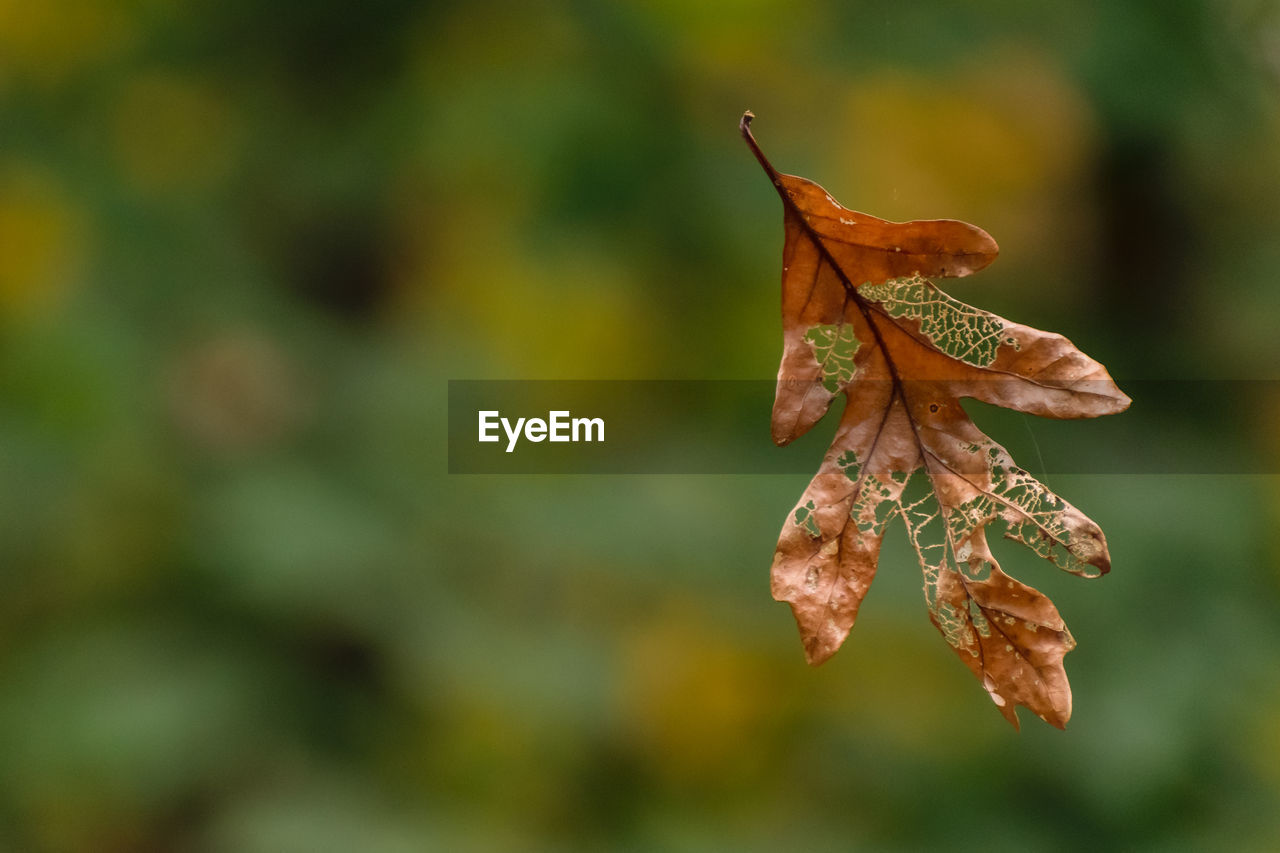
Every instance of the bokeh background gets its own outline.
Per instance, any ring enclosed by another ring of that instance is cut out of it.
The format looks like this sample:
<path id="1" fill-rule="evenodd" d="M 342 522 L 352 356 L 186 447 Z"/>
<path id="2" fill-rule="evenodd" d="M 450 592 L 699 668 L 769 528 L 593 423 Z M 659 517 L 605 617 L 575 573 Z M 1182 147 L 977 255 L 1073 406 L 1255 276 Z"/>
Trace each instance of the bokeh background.
<path id="1" fill-rule="evenodd" d="M 915 563 L 894 533 L 850 644 L 825 667 L 806 668 L 788 609 L 768 598 L 767 571 L 776 535 L 806 476 L 497 477 L 446 474 L 445 399 L 448 378 L 771 378 L 779 355 L 780 205 L 736 133 L 743 108 L 779 169 L 817 179 L 847 205 L 893 219 L 955 217 L 984 226 L 1004 247 L 999 262 L 950 291 L 1021 322 L 1062 332 L 1124 379 L 1280 379 L 1280 6 L 1267 0 L 1089 0 L 1079 3 L 795 0 L 463 3 L 212 0 L 0 0 L 0 848 L 18 851 L 239 851 L 961 849 L 1280 849 L 1280 484 L 1274 476 L 1280 397 L 1245 401 L 1233 430 L 1204 429 L 1204 411 L 1171 399 L 1134 402 L 1149 442 L 1187 452 L 1222 443 L 1258 459 L 1257 475 L 1053 475 L 1049 482 L 1108 531 L 1115 571 L 1089 583 L 1004 549 L 1006 567 L 1056 600 L 1080 644 L 1066 661 L 1077 701 L 1065 733 L 1027 715 L 1015 734 L 926 620 Z M 766 421 L 739 428 L 768 443 Z"/>

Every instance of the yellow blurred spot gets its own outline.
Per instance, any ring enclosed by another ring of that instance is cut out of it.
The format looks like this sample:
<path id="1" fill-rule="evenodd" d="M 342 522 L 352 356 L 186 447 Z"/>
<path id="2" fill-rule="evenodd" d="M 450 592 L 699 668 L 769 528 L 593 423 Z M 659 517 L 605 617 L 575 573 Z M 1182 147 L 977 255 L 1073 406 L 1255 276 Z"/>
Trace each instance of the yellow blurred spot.
<path id="1" fill-rule="evenodd" d="M 115 155 L 123 177 L 138 189 L 153 193 L 193 191 L 206 188 L 224 177 L 233 165 L 238 148 L 238 125 L 230 105 L 220 93 L 204 83 L 161 72 L 153 72 L 136 77 L 127 84 L 114 105 L 113 124 Z"/>
<path id="2" fill-rule="evenodd" d="M 1280 699 L 1280 689 L 1272 687 L 1263 695 L 1258 696 L 1254 706 L 1256 712 L 1245 726 L 1241 737 L 1233 738 L 1233 744 L 1240 752 L 1241 760 L 1255 769 L 1259 778 L 1275 793 L 1280 794 L 1280 717 L 1274 712 Z"/>
<path id="3" fill-rule="evenodd" d="M 83 233 L 77 214 L 58 186 L 49 178 L 24 165 L 0 166 L 0 273 L 0 316 L 20 315 L 52 307 L 60 301 L 77 270 L 83 249 Z"/>
<path id="4" fill-rule="evenodd" d="M 778 670 L 769 662 L 688 616 L 676 615 L 635 637 L 625 655 L 621 695 L 623 717 L 638 751 L 653 763 L 655 770 L 676 782 L 694 782 L 730 786 L 757 770 L 772 741 L 770 733 L 788 704 Z"/>
<path id="5" fill-rule="evenodd" d="M 888 69 L 862 78 L 847 94 L 840 112 L 844 121 L 828 125 L 842 144 L 830 147 L 839 154 L 827 170 L 827 187 L 843 204 L 890 219 L 957 218 L 982 226 L 1006 249 L 1002 272 L 1016 261 L 1043 269 L 1069 271 L 1087 268 L 1092 231 L 1089 222 L 1091 176 L 1096 145 L 1094 121 L 1083 96 L 1064 75 L 1036 56 L 1012 50 L 983 56 L 982 65 L 957 69 L 942 76 Z M 991 274 L 984 276 L 984 287 L 992 286 Z"/>
<path id="6" fill-rule="evenodd" d="M 850 93 L 846 102 L 844 137 L 854 144 L 857 157 L 841 156 L 842 162 L 857 170 L 857 185 L 883 196 L 884 203 L 911 204 L 903 196 L 968 204 L 1030 192 L 1075 177 L 1091 148 L 1092 126 L 1081 97 L 1065 79 L 1033 58 L 1014 55 L 974 70 L 936 77 L 893 71 L 865 77 Z"/>
<path id="7" fill-rule="evenodd" d="M 466 355 L 474 372 L 510 371 L 510 365 L 519 365 L 518 374 L 529 377 L 626 378 L 646 375 L 654 358 L 652 332 L 661 322 L 645 299 L 634 272 L 602 243 L 579 240 L 570 244 L 548 241 L 537 246 L 521 238 L 520 229 L 528 224 L 513 221 L 510 210 L 493 206 L 486 197 L 458 199 L 447 217 L 432 224 L 424 219 L 419 233 L 432 233 L 431 243 L 405 256 L 400 277 L 401 300 L 405 311 L 423 310 L 429 317 L 448 317 L 446 335 L 464 331 L 477 352 Z"/>
<path id="8" fill-rule="evenodd" d="M 477 683 L 462 680 L 451 683 L 449 691 L 436 698 L 430 717 L 411 729 L 417 734 L 407 742 L 398 742 L 384 760 L 409 771 L 424 773 L 423 782 L 435 790 L 448 790 L 452 800 L 467 807 L 499 809 L 514 832 L 523 824 L 542 822 L 560 815 L 577 815 L 580 807 L 571 780 L 584 758 L 582 751 L 587 744 L 578 732 L 564 727 L 564 722 L 539 719 L 509 697 Z M 520 846 L 503 843 L 492 849 L 516 849 Z"/>
<path id="9" fill-rule="evenodd" d="M 74 73 L 119 52 L 134 40 L 135 34 L 131 19 L 133 2 L 110 0 L 0 0 L 0 92 L 17 80 L 41 86 L 59 86 Z"/>
<path id="10" fill-rule="evenodd" d="M 673 51 L 681 61 L 713 73 L 742 74 L 744 63 L 768 62 L 771 54 L 775 52 L 779 33 L 803 32 L 818 9 L 809 4 L 799 4 L 785 0 L 706 0 L 692 4 L 681 0 L 638 0 L 632 4 L 639 13 L 649 16 L 652 25 L 664 32 L 664 40 L 680 45 L 680 51 Z"/>

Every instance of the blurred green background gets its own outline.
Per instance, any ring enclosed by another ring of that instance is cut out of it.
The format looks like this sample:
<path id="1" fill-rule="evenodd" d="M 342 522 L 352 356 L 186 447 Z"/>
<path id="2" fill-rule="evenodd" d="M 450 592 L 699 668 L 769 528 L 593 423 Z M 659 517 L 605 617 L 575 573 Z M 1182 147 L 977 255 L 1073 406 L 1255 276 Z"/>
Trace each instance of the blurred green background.
<path id="1" fill-rule="evenodd" d="M 1062 733 L 1023 713 L 1024 731 L 1011 730 L 928 622 L 900 527 L 889 534 L 878 580 L 846 648 L 823 668 L 807 669 L 788 609 L 769 600 L 767 572 L 777 532 L 807 477 L 451 477 L 445 473 L 445 380 L 493 378 L 771 378 L 779 355 L 780 204 L 736 133 L 743 108 L 779 169 L 816 179 L 847 205 L 891 219 L 957 217 L 985 227 L 1004 247 L 1000 261 L 950 292 L 1018 321 L 1063 333 L 1124 378 L 1280 379 L 1280 7 L 1266 0 L 1088 0 L 1084 2 L 545 2 L 0 0 L 0 848 L 18 851 L 236 851 L 960 849 L 1280 849 L 1280 484 L 1274 476 L 1280 399 L 1259 399 L 1239 413 L 1239 430 L 1210 432 L 1178 399 L 1134 401 L 1150 441 L 1186 449 L 1225 442 L 1258 458 L 1258 476 L 1053 476 L 1048 482 L 1103 525 L 1115 571 L 1088 583 L 1004 548 L 1009 571 L 1054 597 L 1080 644 L 1067 659 L 1076 715 Z M 768 443 L 768 423 L 741 423 L 740 431 Z"/>

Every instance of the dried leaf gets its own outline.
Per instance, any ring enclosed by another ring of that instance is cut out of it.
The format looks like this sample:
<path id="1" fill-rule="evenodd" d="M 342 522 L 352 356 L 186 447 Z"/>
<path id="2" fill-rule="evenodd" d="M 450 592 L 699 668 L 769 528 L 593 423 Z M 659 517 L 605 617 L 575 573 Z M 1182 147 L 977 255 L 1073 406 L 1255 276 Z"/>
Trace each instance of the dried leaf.
<path id="1" fill-rule="evenodd" d="M 846 209 L 814 182 L 776 172 L 751 135 L 749 112 L 742 119 L 741 132 L 783 200 L 785 237 L 782 284 L 784 347 L 772 419 L 773 440 L 783 446 L 812 428 L 839 393 L 846 397 L 845 413 L 821 466 L 782 529 L 772 567 L 772 596 L 791 605 L 810 664 L 823 663 L 844 643 L 874 576 L 885 526 L 901 517 L 922 568 L 929 618 L 1016 728 L 1015 706 L 1022 705 L 1061 728 L 1071 714 L 1071 693 L 1061 659 L 1075 644 L 1056 608 L 1046 596 L 1003 573 L 987 545 L 987 529 L 998 522 L 1004 535 L 1074 574 L 1092 578 L 1110 570 L 1105 535 L 1095 523 L 1016 465 L 1004 449 L 979 431 L 959 405 L 965 397 L 1048 418 L 1085 418 L 1120 412 L 1130 403 L 1101 365 L 1059 335 L 1023 326 L 958 301 L 937 288 L 931 278 L 966 276 L 992 263 L 999 249 L 987 232 L 956 220 L 890 222 Z"/>

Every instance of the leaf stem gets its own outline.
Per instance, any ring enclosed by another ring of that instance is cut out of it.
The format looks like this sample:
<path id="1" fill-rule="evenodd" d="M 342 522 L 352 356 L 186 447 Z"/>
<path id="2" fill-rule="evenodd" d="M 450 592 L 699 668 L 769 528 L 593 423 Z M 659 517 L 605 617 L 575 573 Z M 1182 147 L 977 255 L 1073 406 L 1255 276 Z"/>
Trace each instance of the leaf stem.
<path id="1" fill-rule="evenodd" d="M 773 184 L 778 189 L 779 193 L 783 193 L 781 176 L 772 165 L 757 143 L 750 129 L 751 122 L 755 117 L 753 112 L 746 110 L 740 121 L 740 132 L 757 160 L 761 165 Z M 788 202 L 784 194 L 784 203 Z"/>

